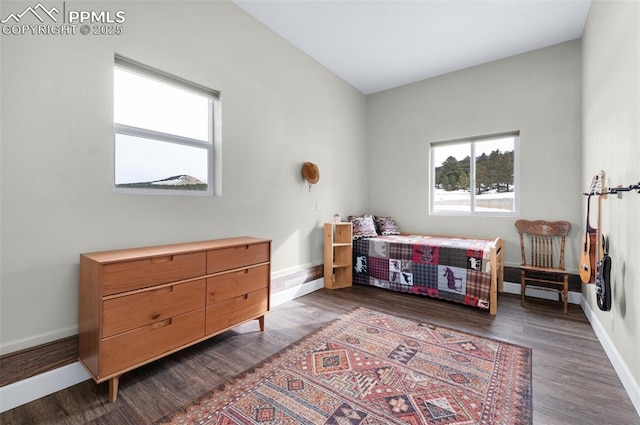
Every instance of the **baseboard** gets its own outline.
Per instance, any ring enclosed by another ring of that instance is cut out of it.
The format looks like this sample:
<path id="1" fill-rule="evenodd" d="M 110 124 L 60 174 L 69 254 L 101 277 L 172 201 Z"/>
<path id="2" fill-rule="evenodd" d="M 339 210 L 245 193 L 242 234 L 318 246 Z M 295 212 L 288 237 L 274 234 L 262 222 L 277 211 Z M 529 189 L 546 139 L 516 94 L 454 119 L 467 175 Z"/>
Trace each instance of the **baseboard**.
<path id="1" fill-rule="evenodd" d="M 538 290 L 534 288 L 527 288 L 527 296 L 544 299 L 553 300 L 558 300 L 557 294 L 552 293 L 548 291 Z M 504 292 L 507 293 L 520 295 L 521 291 L 521 285 L 518 283 L 513 283 L 505 281 L 503 287 Z M 580 293 L 570 291 L 568 294 L 568 303 L 572 304 L 576 304 L 580 305 L 582 302 L 582 294 Z"/>
<path id="2" fill-rule="evenodd" d="M 276 271 L 271 271 L 271 277 L 272 281 L 292 276 L 300 272 L 304 272 L 314 268 L 314 267 L 323 266 L 323 261 L 316 262 L 318 261 L 312 263 L 308 263 Z"/>
<path id="3" fill-rule="evenodd" d="M 591 308 L 584 297 L 582 297 L 581 305 L 585 314 L 591 325 L 599 341 L 612 364 L 622 384 L 630 398 L 633 404 L 640 417 L 640 384 L 636 382 L 629 368 L 612 342 L 601 323 L 597 318 L 594 311 Z"/>
<path id="4" fill-rule="evenodd" d="M 92 378 L 78 361 L 74 363 L 2 387 L 0 387 L 0 413 L 7 411 L 40 398 L 82 382 Z"/>
<path id="5" fill-rule="evenodd" d="M 297 298 L 308 294 L 320 289 L 323 288 L 324 284 L 323 278 L 319 278 L 309 282 L 302 285 L 285 290 L 272 295 L 270 301 L 272 307 L 279 305 Z"/>

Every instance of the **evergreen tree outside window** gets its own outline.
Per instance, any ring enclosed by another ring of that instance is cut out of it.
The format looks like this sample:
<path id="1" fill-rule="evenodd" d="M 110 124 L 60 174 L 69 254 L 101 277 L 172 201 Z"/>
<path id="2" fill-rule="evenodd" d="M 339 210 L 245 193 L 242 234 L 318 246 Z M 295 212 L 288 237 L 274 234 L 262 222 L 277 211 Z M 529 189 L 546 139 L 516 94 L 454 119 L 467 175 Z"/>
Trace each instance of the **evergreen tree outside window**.
<path id="1" fill-rule="evenodd" d="M 430 190 L 430 210 L 431 214 L 511 216 L 516 215 L 518 210 L 518 157 L 519 133 L 508 133 L 499 135 L 476 137 L 460 140 L 431 143 L 430 152 L 431 185 Z"/>

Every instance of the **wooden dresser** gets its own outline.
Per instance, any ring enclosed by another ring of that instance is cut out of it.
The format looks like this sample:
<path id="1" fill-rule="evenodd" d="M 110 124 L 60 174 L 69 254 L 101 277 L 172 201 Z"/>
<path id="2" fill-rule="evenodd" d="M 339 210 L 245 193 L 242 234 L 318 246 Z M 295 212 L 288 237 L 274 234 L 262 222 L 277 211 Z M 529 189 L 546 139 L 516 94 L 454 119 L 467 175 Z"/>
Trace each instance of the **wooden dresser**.
<path id="1" fill-rule="evenodd" d="M 270 307 L 270 240 L 247 237 L 239 237 L 207 241 L 80 254 L 79 359 L 97 383 L 109 380 L 109 399 L 114 402 L 117 396 L 119 377 L 126 372 L 218 334 L 248 320 L 259 319 L 260 330 L 264 332 L 264 316 Z"/>

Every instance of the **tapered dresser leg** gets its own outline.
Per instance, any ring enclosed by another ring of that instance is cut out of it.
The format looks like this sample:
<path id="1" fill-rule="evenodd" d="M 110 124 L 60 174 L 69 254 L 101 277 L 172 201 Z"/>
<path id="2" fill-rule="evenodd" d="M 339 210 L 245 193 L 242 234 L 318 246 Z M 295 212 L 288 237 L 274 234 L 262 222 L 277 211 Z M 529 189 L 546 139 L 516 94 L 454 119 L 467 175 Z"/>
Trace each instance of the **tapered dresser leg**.
<path id="1" fill-rule="evenodd" d="M 110 402 L 115 402 L 115 401 L 117 397 L 119 380 L 119 376 L 112 378 L 109 381 L 109 398 Z"/>

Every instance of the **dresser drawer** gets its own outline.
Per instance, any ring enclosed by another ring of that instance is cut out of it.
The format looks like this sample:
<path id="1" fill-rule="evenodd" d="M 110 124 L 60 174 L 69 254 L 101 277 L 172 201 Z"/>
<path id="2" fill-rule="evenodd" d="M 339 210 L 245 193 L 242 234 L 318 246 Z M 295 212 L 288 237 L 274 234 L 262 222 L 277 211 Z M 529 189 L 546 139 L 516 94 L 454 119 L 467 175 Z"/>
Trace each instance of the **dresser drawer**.
<path id="1" fill-rule="evenodd" d="M 232 326 L 238 323 L 266 312 L 268 308 L 268 289 L 265 288 L 260 290 L 248 293 L 207 307 L 206 312 L 206 335 L 210 334 Z"/>
<path id="2" fill-rule="evenodd" d="M 205 278 L 196 281 L 164 287 L 159 289 L 153 289 L 143 292 L 107 300 L 103 302 L 103 316 L 102 337 L 104 338 L 133 329 L 205 307 L 204 297 L 206 282 Z"/>
<path id="3" fill-rule="evenodd" d="M 207 273 L 209 274 L 231 269 L 240 268 L 251 265 L 269 261 L 270 245 L 267 241 L 263 243 L 242 245 L 226 248 L 207 251 Z"/>
<path id="4" fill-rule="evenodd" d="M 260 266 L 227 273 L 208 278 L 207 281 L 207 305 L 211 305 L 217 303 L 249 293 L 263 288 L 267 288 L 269 283 L 269 269 L 268 265 Z"/>
<path id="5" fill-rule="evenodd" d="M 188 343 L 204 337 L 205 323 L 205 309 L 201 309 L 158 322 L 121 334 L 103 340 L 102 345 L 100 368 L 101 376 L 105 376 L 116 373 L 137 364 L 156 357 Z"/>
<path id="6" fill-rule="evenodd" d="M 206 253 L 203 251 L 194 253 L 160 256 L 137 260 L 105 264 L 103 268 L 102 282 L 103 286 L 103 295 L 109 295 L 180 280 L 200 276 L 206 274 Z"/>

